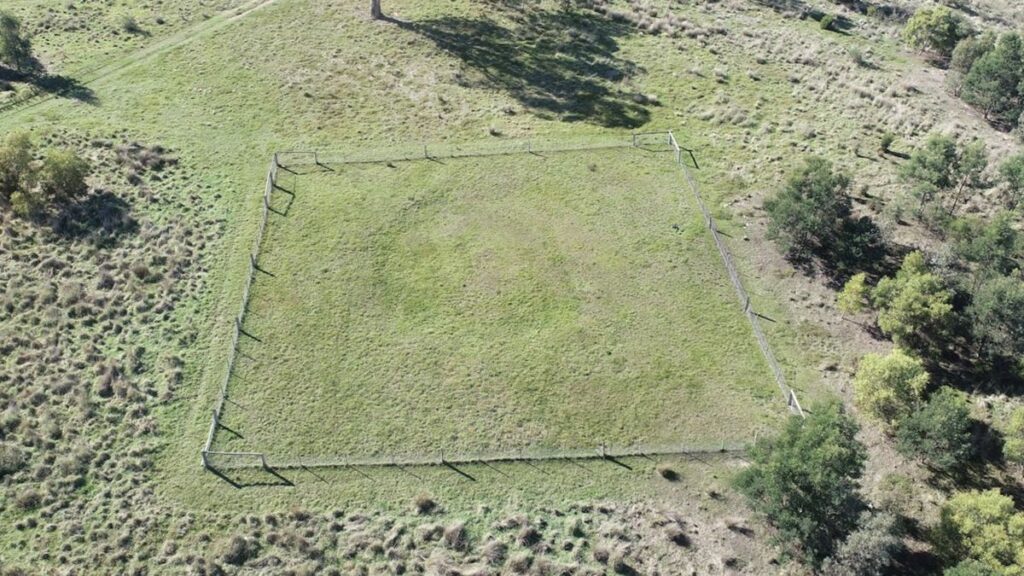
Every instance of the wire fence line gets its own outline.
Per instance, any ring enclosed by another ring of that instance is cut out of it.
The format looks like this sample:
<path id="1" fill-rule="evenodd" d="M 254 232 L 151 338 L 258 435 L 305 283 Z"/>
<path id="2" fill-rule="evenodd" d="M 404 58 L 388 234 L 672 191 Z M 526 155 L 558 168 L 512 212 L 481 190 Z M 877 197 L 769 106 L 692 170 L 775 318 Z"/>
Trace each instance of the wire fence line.
<path id="1" fill-rule="evenodd" d="M 526 462 L 605 460 L 612 461 L 629 458 L 650 458 L 660 456 L 689 456 L 694 457 L 718 455 L 743 456 L 751 443 L 745 442 L 723 442 L 704 445 L 640 445 L 616 447 L 601 444 L 593 448 L 561 449 L 530 448 L 521 450 L 499 450 L 475 453 L 447 453 L 443 451 L 428 455 L 394 456 L 362 456 L 306 457 L 278 459 L 268 459 L 265 454 L 256 452 L 207 452 L 210 467 L 223 470 L 236 469 L 270 469 L 275 470 L 329 468 L 479 465 Z"/>
<path id="2" fill-rule="evenodd" d="M 731 282 L 735 289 L 745 315 L 749 320 L 760 348 L 790 409 L 803 418 L 804 414 L 795 391 L 788 384 L 783 371 L 762 329 L 759 315 L 752 309 L 750 297 L 733 262 L 731 253 L 722 239 L 716 224 L 701 195 L 698 184 L 682 157 L 683 151 L 670 129 L 668 133 L 669 144 L 674 148 L 676 162 L 681 166 L 686 180 L 696 199 L 712 237 L 721 256 Z M 692 150 L 685 150 L 693 160 Z"/>
<path id="3" fill-rule="evenodd" d="M 258 230 L 251 249 L 240 310 L 234 320 L 231 348 L 202 454 L 202 465 L 208 469 L 230 469 L 261 468 L 267 469 L 484 464 L 488 463 L 625 458 L 652 456 L 719 454 L 742 454 L 751 442 L 720 442 L 712 444 L 612 446 L 601 444 L 591 449 L 549 449 L 536 447 L 480 453 L 446 453 L 439 450 L 436 454 L 405 456 L 329 456 L 271 460 L 263 452 L 237 452 L 213 450 L 213 443 L 228 395 L 228 385 L 233 375 L 253 280 L 258 269 L 259 258 L 279 170 L 299 174 L 302 167 L 411 161 L 482 157 L 518 154 L 537 154 L 623 148 L 653 148 L 663 151 L 674 151 L 676 163 L 680 165 L 703 215 L 761 349 L 791 410 L 804 416 L 795 392 L 789 387 L 750 303 L 750 298 L 733 263 L 731 254 L 720 237 L 717 227 L 703 200 L 696 182 L 682 158 L 684 149 L 696 161 L 691 151 L 680 147 L 672 131 L 633 133 L 627 138 L 612 138 L 571 141 L 546 140 L 504 141 L 474 146 L 454 144 L 408 146 L 383 150 L 362 150 L 353 152 L 289 150 L 274 152 L 267 175 Z"/>
<path id="4" fill-rule="evenodd" d="M 237 359 L 239 340 L 243 332 L 244 319 L 249 305 L 253 280 L 258 267 L 259 254 L 265 233 L 270 209 L 271 194 L 276 186 L 279 167 L 278 154 L 273 154 L 268 171 L 262 201 L 261 214 L 257 233 L 249 252 L 248 270 L 243 290 L 240 309 L 234 319 L 230 351 L 228 357 L 226 369 L 220 385 L 217 401 L 212 413 L 211 423 L 201 456 L 203 467 L 210 469 L 210 457 L 217 455 L 222 456 L 232 453 L 214 452 L 212 446 L 216 432 L 220 425 L 220 420 L 228 393 L 228 385 L 233 373 Z M 262 463 L 266 465 L 265 458 L 261 457 Z M 245 457 L 245 453 L 235 453 Z"/>

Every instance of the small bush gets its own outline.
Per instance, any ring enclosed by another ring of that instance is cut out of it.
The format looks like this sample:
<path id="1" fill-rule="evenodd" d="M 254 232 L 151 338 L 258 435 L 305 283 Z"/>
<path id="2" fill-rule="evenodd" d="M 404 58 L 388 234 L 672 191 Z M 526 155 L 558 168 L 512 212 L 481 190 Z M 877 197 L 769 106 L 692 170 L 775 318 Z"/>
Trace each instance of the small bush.
<path id="1" fill-rule="evenodd" d="M 663 478 L 671 482 L 679 481 L 680 477 L 679 474 L 671 467 L 667 464 L 659 464 L 657 467 L 657 473 Z"/>
<path id="2" fill-rule="evenodd" d="M 420 493 L 413 499 L 413 506 L 416 513 L 422 515 L 429 514 L 436 510 L 437 504 L 432 497 L 425 493 Z"/>
<path id="3" fill-rule="evenodd" d="M 896 136 L 890 132 L 885 132 L 881 137 L 879 150 L 884 154 L 890 152 L 892 144 L 895 142 Z"/>
<path id="4" fill-rule="evenodd" d="M 0 445 L 0 478 L 16 472 L 23 468 L 27 461 L 27 457 L 23 451 L 15 446 L 4 443 Z"/>
<path id="5" fill-rule="evenodd" d="M 458 522 L 444 529 L 443 537 L 443 541 L 446 547 L 455 550 L 465 550 L 468 546 L 468 536 L 463 522 Z"/>
<path id="6" fill-rule="evenodd" d="M 224 562 L 231 565 L 239 566 L 243 564 L 248 560 L 257 557 L 259 550 L 259 545 L 257 541 L 236 535 L 226 540 L 221 542 L 219 546 L 218 557 Z"/>
<path id="7" fill-rule="evenodd" d="M 832 30 L 833 27 L 836 21 L 836 16 L 832 14 L 825 14 L 819 22 L 820 28 L 823 30 Z"/>

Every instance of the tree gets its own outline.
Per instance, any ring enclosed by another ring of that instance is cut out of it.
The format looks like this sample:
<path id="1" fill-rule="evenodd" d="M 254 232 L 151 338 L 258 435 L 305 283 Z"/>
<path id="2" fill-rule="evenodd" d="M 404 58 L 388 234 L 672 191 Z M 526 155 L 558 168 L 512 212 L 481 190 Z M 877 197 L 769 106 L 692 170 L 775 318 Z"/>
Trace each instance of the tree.
<path id="1" fill-rule="evenodd" d="M 887 424 L 892 425 L 908 415 L 919 402 L 929 381 L 929 376 L 921 361 L 896 348 L 886 356 L 875 354 L 867 354 L 861 359 L 853 383 L 855 391 L 855 401 L 862 410 Z"/>
<path id="2" fill-rule="evenodd" d="M 947 569 L 943 572 L 943 576 L 1001 576 L 1001 573 L 985 563 L 972 559 L 968 559 L 961 562 L 955 566 Z"/>
<path id="3" fill-rule="evenodd" d="M 939 524 L 935 533 L 936 550 L 945 555 L 949 561 L 954 562 L 963 559 L 972 559 L 987 565 L 1003 575 L 1018 575 L 1024 573 L 1024 513 L 1015 512 L 1013 499 L 999 493 L 996 488 L 986 491 L 972 491 L 958 493 L 948 500 L 941 510 Z"/>
<path id="4" fill-rule="evenodd" d="M 964 101 L 983 110 L 985 117 L 1003 125 L 1012 126 L 1016 125 L 1024 107 L 1021 96 L 1021 83 L 1024 78 L 1024 42 L 1017 33 L 1008 33 L 1001 36 L 993 48 L 978 57 L 964 79 L 961 94 Z"/>
<path id="5" fill-rule="evenodd" d="M 959 95 L 964 78 L 969 72 L 973 65 L 980 57 L 994 48 L 996 40 L 996 35 L 989 32 L 980 35 L 965 38 L 958 43 L 952 55 L 950 66 L 950 81 L 955 93 Z"/>
<path id="6" fill-rule="evenodd" d="M 897 344 L 915 347 L 926 344 L 932 337 L 943 335 L 952 315 L 951 294 L 939 277 L 930 272 L 921 253 L 916 251 L 907 255 L 895 277 L 883 278 L 872 292 L 872 305 L 879 311 L 878 324 L 882 331 L 891 336 Z"/>
<path id="7" fill-rule="evenodd" d="M 74 151 L 66 149 L 50 149 L 47 154 L 37 175 L 37 182 L 40 191 L 47 201 L 54 202 L 64 202 L 75 198 L 85 193 L 89 189 L 85 180 L 91 169 L 89 163 L 77 155 Z"/>
<path id="8" fill-rule="evenodd" d="M 1013 359 L 1024 355 L 1024 282 L 1017 274 L 1008 276 L 994 276 L 982 282 L 975 292 L 966 313 L 972 322 L 972 332 L 984 355 L 990 358 L 1000 357 Z"/>
<path id="9" fill-rule="evenodd" d="M 0 63 L 20 72 L 28 71 L 32 67 L 33 61 L 30 40 L 21 33 L 19 20 L 6 13 L 0 11 Z"/>
<path id="10" fill-rule="evenodd" d="M 837 296 L 837 306 L 842 313 L 850 315 L 859 314 L 869 305 L 871 289 L 867 284 L 867 278 L 866 273 L 858 273 L 851 277 Z"/>
<path id="11" fill-rule="evenodd" d="M 1008 204 L 1011 209 L 1015 209 L 1024 196 L 1024 154 L 1017 154 L 1009 158 L 1000 166 L 999 171 L 1000 176 L 1008 191 Z"/>
<path id="12" fill-rule="evenodd" d="M 928 202 L 932 201 L 937 194 L 952 187 L 954 181 L 954 167 L 956 163 L 957 153 L 955 140 L 949 136 L 938 134 L 933 134 L 928 137 L 924 145 L 913 152 L 910 159 L 901 168 L 900 175 L 914 184 L 912 192 L 919 200 L 922 207 Z"/>
<path id="13" fill-rule="evenodd" d="M 1018 268 L 1017 259 L 1022 247 L 1021 235 L 1014 227 L 1014 218 L 1010 212 L 1000 212 L 986 221 L 980 218 L 960 219 L 954 222 L 950 230 L 953 241 L 953 251 L 956 256 L 978 268 L 976 278 L 983 278 L 996 274 L 1008 274 Z"/>
<path id="14" fill-rule="evenodd" d="M 1003 457 L 1007 462 L 1018 466 L 1024 471 L 1024 406 L 1017 408 L 1012 412 L 1007 426 L 1004 432 Z"/>
<path id="15" fill-rule="evenodd" d="M 962 198 L 965 188 L 978 188 L 983 184 L 981 177 L 988 163 L 987 149 L 983 142 L 975 141 L 959 147 L 952 137 L 939 134 L 931 134 L 923 146 L 913 152 L 910 159 L 901 169 L 901 177 L 913 183 L 912 193 L 919 199 L 920 208 L 940 195 L 953 192 L 953 201 L 948 211 L 951 215 Z"/>
<path id="16" fill-rule="evenodd" d="M 953 201 L 948 213 L 952 214 L 962 199 L 965 187 L 976 189 L 984 185 L 983 174 L 988 165 L 988 153 L 986 144 L 978 139 L 963 146 L 958 153 L 954 172 L 959 180 L 953 197 Z"/>
<path id="17" fill-rule="evenodd" d="M 26 181 L 30 172 L 30 163 L 32 162 L 33 146 L 28 134 L 23 132 L 12 132 L 0 144 L 0 200 L 7 200 L 22 187 L 28 185 Z"/>
<path id="18" fill-rule="evenodd" d="M 898 450 L 906 456 L 921 458 L 933 468 L 946 473 L 954 472 L 962 468 L 974 453 L 971 436 L 972 422 L 967 398 L 965 394 L 949 387 L 943 387 L 934 393 L 922 409 L 911 412 L 899 423 L 896 434 Z"/>
<path id="19" fill-rule="evenodd" d="M 973 32 L 965 19 L 945 6 L 940 6 L 930 9 L 920 9 L 910 18 L 903 31 L 904 40 L 914 47 L 932 53 L 944 60 L 950 57 L 959 41 L 972 35 Z"/>
<path id="20" fill-rule="evenodd" d="M 381 0 L 371 0 L 371 15 L 373 19 L 379 19 L 383 18 L 383 14 L 381 6 Z"/>
<path id="21" fill-rule="evenodd" d="M 823 563 L 820 573 L 824 576 L 873 576 L 884 573 L 893 562 L 895 556 L 902 547 L 902 542 L 897 532 L 897 521 L 893 515 L 885 512 L 879 513 L 863 512 L 858 522 L 858 528 L 847 537 L 834 554 Z"/>
<path id="22" fill-rule="evenodd" d="M 783 190 L 773 198 L 765 202 L 765 208 L 770 219 L 768 230 L 769 237 L 779 242 L 784 251 L 796 256 L 805 256 L 820 247 L 835 241 L 842 222 L 850 212 L 851 202 L 847 194 L 850 180 L 844 173 L 834 171 L 831 163 L 821 157 L 809 157 L 800 169 L 790 176 Z"/>
<path id="23" fill-rule="evenodd" d="M 759 440 L 750 451 L 752 465 L 737 476 L 736 486 L 749 500 L 755 511 L 764 515 L 778 528 L 780 541 L 798 546 L 815 566 L 832 554 L 837 544 L 854 529 L 862 505 L 857 492 L 857 483 L 863 472 L 866 449 L 855 439 L 859 427 L 838 402 L 816 407 L 805 419 L 793 415 L 778 438 Z"/>

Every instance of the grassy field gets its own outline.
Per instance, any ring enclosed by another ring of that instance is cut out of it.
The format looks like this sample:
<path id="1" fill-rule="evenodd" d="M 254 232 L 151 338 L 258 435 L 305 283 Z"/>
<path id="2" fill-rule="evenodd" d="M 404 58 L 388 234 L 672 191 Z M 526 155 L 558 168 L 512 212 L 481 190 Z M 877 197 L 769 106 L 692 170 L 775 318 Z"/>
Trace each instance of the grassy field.
<path id="1" fill-rule="evenodd" d="M 215 450 L 264 450 L 272 461 L 329 456 L 426 456 L 536 448 L 593 448 L 600 444 L 708 447 L 751 441 L 756 430 L 773 428 L 786 411 L 693 199 L 670 152 L 627 149 L 367 165 L 346 165 L 297 177 L 281 170 L 280 185 L 296 195 L 276 194 L 286 216 L 272 214 L 244 330 L 239 367 L 231 384 L 223 424 L 239 434 L 218 433 Z"/>
<path id="2" fill-rule="evenodd" d="M 29 465 L 8 479 L 2 520 L 19 528 L 0 535 L 5 560 L 38 566 L 62 556 L 97 573 L 126 573 L 129 557 L 160 572 L 200 571 L 185 557 L 240 529 L 238 518 L 294 511 L 408 514 L 413 495 L 429 491 L 452 518 L 471 518 L 480 537 L 511 508 L 547 518 L 577 502 L 692 502 L 711 511 L 709 523 L 736 512 L 705 496 L 725 492 L 736 463 L 628 459 L 626 468 L 608 463 L 465 467 L 472 481 L 448 469 L 287 471 L 283 477 L 234 478 L 240 488 L 200 469 L 199 456 L 220 382 L 258 216 L 266 161 L 273 149 L 363 147 L 541 137 L 586 139 L 668 128 L 697 153 L 706 197 L 737 259 L 782 365 L 805 402 L 831 394 L 821 375 L 839 355 L 804 305 L 799 281 L 771 274 L 779 260 L 763 237 L 762 198 L 778 188 L 783 174 L 809 152 L 830 157 L 882 197 L 899 192 L 893 166 L 871 154 L 883 129 L 898 132 L 901 151 L 950 116 L 941 90 L 918 90 L 913 61 L 863 16 L 843 35 L 751 2 L 672 3 L 671 11 L 686 24 L 661 35 L 584 9 L 568 15 L 552 0 L 518 8 L 494 2 L 400 0 L 385 5 L 398 22 L 370 22 L 364 1 L 279 0 L 238 18 L 89 81 L 89 100 L 58 98 L 0 115 L 0 131 L 27 129 L 40 140 L 67 141 L 96 161 L 102 172 L 92 182 L 139 225 L 116 230 L 117 237 L 53 239 L 11 221 L 20 241 L 7 243 L 24 278 L 4 284 L 19 310 L 16 324 L 5 316 L 6 437 L 30 452 Z M 770 425 L 784 411 L 717 259 L 670 162 L 630 156 L 594 161 L 547 158 L 545 166 L 566 163 L 558 174 L 540 170 L 537 158 L 506 159 L 500 178 L 471 161 L 372 167 L 282 183 L 299 194 L 287 217 L 273 220 L 263 263 L 275 276 L 259 276 L 249 325 L 267 351 L 246 340 L 246 352 L 265 366 L 242 365 L 247 381 L 233 380 L 227 420 L 245 439 L 218 434 L 219 445 L 299 454 L 374 453 L 405 447 L 473 450 L 501 446 L 609 443 L 682 441 L 696 430 L 712 440 Z M 42 59 L 57 62 L 67 41 L 66 74 L 185 32 L 190 27 L 154 8 L 136 15 L 151 37 L 74 30 L 37 36 Z M 178 160 L 177 167 L 130 185 L 112 149 L 94 150 L 96 141 L 160 145 Z M 333 342 L 313 333 L 326 319 L 274 323 L 289 307 L 271 306 L 296 289 L 304 296 L 293 308 L 312 312 L 335 301 L 340 311 L 329 323 L 355 322 L 357 334 L 334 328 Z M 118 22 L 115 9 L 143 4 L 90 2 L 90 31 Z M 44 28 L 36 6 L 70 9 L 41 1 L 13 3 L 32 31 Z M 604 211 L 566 194 L 580 187 L 602 199 Z M 496 270 L 513 271 L 501 254 L 528 262 L 519 275 L 502 279 Z M 668 483 L 654 469 L 665 462 L 680 471 L 683 482 Z M 66 317 L 77 284 L 91 304 Z M 374 237 L 330 224 L 365 219 Z M 714 323 L 720 342 L 700 338 L 694 322 Z M 714 549 L 713 530 L 702 526 L 697 555 Z M 42 494 L 38 509 L 14 505 L 30 489 Z M 298 551 L 263 540 L 266 553 L 294 558 Z M 324 521 L 320 549 L 341 556 Z M 329 253 L 307 249 L 325 237 L 337 243 Z M 514 342 L 523 358 L 482 341 Z M 317 279 L 327 301 L 304 297 Z M 61 319 L 61 346 L 52 345 L 54 319 Z M 858 48 L 873 66 L 859 66 L 849 53 Z M 53 275 L 49 258 L 74 262 Z M 202 2 L 162 2 L 200 12 Z M 507 182 L 535 203 L 517 203 Z M 346 257 L 358 251 L 368 265 L 358 268 Z M 473 322 L 503 309 L 501 322 Z M 399 386 L 426 399 L 384 392 Z M 544 227 L 517 235 L 527 219 Z M 627 171 L 644 174 L 625 183 L 614 180 Z M 671 179 L 673 196 L 665 196 L 658 183 Z M 313 397 L 301 389 L 325 383 Z M 806 307 L 832 304 L 814 296 Z M 311 346 L 286 343 L 290 334 Z M 246 412 L 256 405 L 265 422 Z M 182 548 L 165 552 L 166 539 Z"/>

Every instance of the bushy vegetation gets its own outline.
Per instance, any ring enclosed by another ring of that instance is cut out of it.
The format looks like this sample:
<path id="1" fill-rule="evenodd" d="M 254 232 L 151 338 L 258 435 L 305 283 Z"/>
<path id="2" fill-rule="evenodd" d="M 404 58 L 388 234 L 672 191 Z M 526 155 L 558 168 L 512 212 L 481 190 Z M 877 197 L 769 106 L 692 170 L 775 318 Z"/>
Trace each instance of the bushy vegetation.
<path id="1" fill-rule="evenodd" d="M 929 376 L 920 360 L 911 356 L 897 347 L 887 355 L 869 354 L 861 359 L 854 381 L 855 397 L 858 406 L 869 414 L 889 425 L 893 425 L 909 415 L 917 406 L 923 395 L 929 380 Z"/>
<path id="2" fill-rule="evenodd" d="M 985 144 L 979 140 L 960 145 L 950 135 L 934 134 L 928 138 L 923 146 L 914 151 L 909 160 L 901 169 L 901 176 L 910 183 L 913 196 L 919 201 L 919 211 L 923 216 L 934 201 L 938 201 L 943 207 L 946 214 L 952 215 L 970 191 L 980 189 L 984 183 L 982 179 L 984 172 L 988 165 L 988 153 Z"/>
<path id="3" fill-rule="evenodd" d="M 911 46 L 926 51 L 937 58 L 944 60 L 951 57 L 958 42 L 972 34 L 972 29 L 966 20 L 958 13 L 946 6 L 940 6 L 930 8 L 924 8 L 917 10 L 907 23 L 903 31 L 904 38 Z"/>
<path id="4" fill-rule="evenodd" d="M 858 515 L 863 506 L 857 491 L 866 456 L 865 450 L 855 437 L 859 427 L 837 402 L 815 407 L 806 419 L 793 417 L 778 437 L 760 440 L 750 452 L 752 465 L 737 477 L 736 486 L 748 498 L 753 509 L 766 517 L 779 531 L 778 540 L 790 549 L 801 552 L 816 567 L 834 553 L 840 545 L 857 527 Z M 853 550 L 845 550 L 836 558 L 836 563 L 845 564 L 843 558 L 851 554 Z"/>
<path id="5" fill-rule="evenodd" d="M 896 432 L 897 448 L 907 456 L 921 459 L 934 469 L 944 473 L 954 473 L 960 470 L 967 464 L 973 453 L 972 434 L 973 423 L 966 394 L 949 387 L 943 387 L 934 393 L 922 407 L 907 414 L 898 424 Z"/>
<path id="6" fill-rule="evenodd" d="M 943 506 L 935 538 L 939 544 L 938 551 L 952 564 L 967 559 L 977 562 L 1004 576 L 1013 576 L 1024 572 L 1024 512 L 1016 512 L 1013 499 L 993 490 L 961 492 L 955 495 Z M 985 573 L 975 566 L 969 570 L 980 570 L 972 573 Z M 961 573 L 969 569 L 964 565 L 960 565 Z"/>
<path id="7" fill-rule="evenodd" d="M 0 146 L 0 202 L 6 203 L 20 216 L 36 216 L 45 210 L 68 204 L 86 193 L 88 189 L 86 179 L 91 170 L 90 164 L 71 149 L 48 149 L 42 160 L 34 161 L 35 149 L 29 137 L 21 133 L 14 133 L 7 136 Z"/>
<path id="8" fill-rule="evenodd" d="M 868 218 L 855 218 L 852 214 L 852 202 L 849 195 L 851 180 L 847 174 L 834 168 L 831 162 L 821 157 L 811 156 L 789 176 L 783 189 L 763 203 L 769 218 L 768 237 L 776 241 L 792 260 L 805 263 L 815 258 L 834 275 L 841 277 L 879 255 L 884 250 L 879 231 Z"/>

